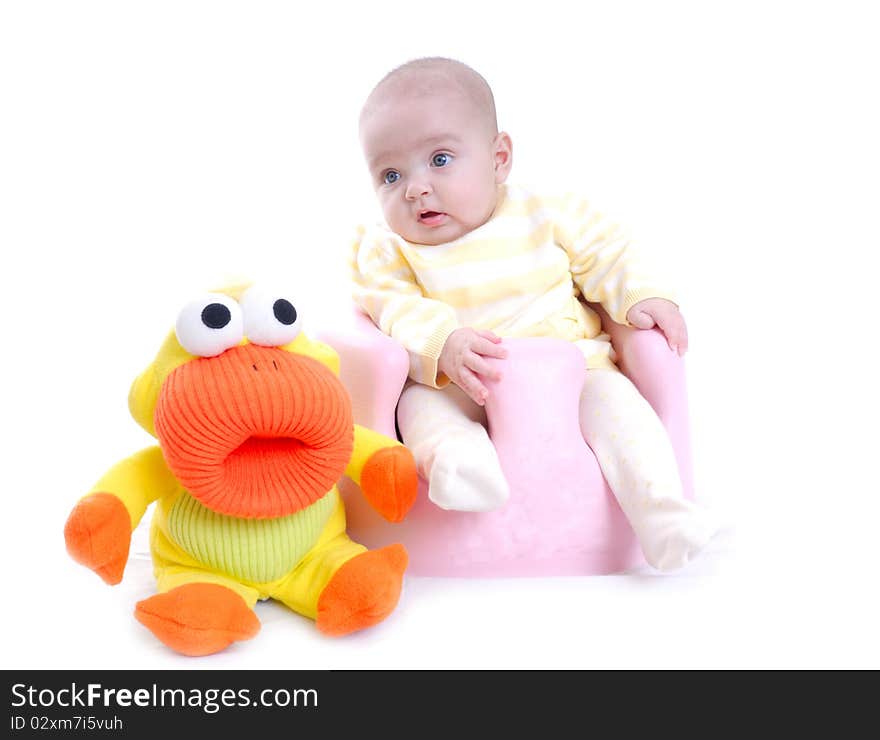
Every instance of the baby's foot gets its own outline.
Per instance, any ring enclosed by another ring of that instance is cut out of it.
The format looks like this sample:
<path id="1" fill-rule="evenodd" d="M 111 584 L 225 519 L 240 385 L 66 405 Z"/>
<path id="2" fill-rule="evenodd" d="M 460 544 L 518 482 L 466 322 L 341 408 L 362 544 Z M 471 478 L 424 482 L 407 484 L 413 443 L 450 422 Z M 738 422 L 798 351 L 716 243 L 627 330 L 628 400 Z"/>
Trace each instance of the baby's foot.
<path id="1" fill-rule="evenodd" d="M 475 512 L 486 512 L 500 508 L 508 501 L 509 487 L 500 467 L 495 451 L 487 438 L 485 448 L 478 440 L 468 439 L 458 441 L 450 440 L 442 444 L 437 451 L 430 469 L 428 495 L 430 500 L 442 509 Z"/>
<path id="2" fill-rule="evenodd" d="M 720 524 L 713 515 L 689 501 L 673 499 L 662 499 L 650 503 L 650 510 L 644 513 L 636 530 L 645 558 L 650 565 L 661 571 L 671 571 L 683 567 L 695 558 L 715 536 L 720 530 Z"/>

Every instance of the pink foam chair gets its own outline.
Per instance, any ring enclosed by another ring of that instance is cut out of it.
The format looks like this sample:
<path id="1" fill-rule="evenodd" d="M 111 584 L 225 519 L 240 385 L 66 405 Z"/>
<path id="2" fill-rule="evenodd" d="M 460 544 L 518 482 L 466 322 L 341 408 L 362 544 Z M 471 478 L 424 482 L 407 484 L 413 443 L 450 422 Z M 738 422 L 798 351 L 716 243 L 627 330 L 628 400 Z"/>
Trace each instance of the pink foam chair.
<path id="1" fill-rule="evenodd" d="M 391 525 L 373 511 L 347 479 L 340 486 L 347 509 L 350 536 L 373 549 L 392 542 L 404 542 L 410 554 L 409 574 L 426 576 L 467 577 L 589 575 L 619 572 L 645 563 L 633 533 L 602 476 L 597 461 L 579 431 L 578 400 L 583 383 L 584 361 L 582 353 L 570 343 L 548 338 L 504 339 L 509 355 L 503 362 L 503 379 L 489 385 L 490 395 L 486 405 L 489 433 L 510 486 L 510 499 L 503 508 L 486 514 L 442 510 L 427 498 L 427 484 L 422 479 L 417 500 L 404 522 Z M 317 334 L 340 354 L 341 378 L 352 396 L 355 422 L 396 437 L 395 409 L 408 372 L 408 355 L 400 345 L 377 329 L 366 315 L 356 311 L 349 326 L 336 326 Z M 684 365 L 658 330 L 637 330 L 614 323 L 595 305 L 617 353 L 619 365 L 661 417 L 674 446 L 686 496 L 693 498 L 688 413 Z"/>

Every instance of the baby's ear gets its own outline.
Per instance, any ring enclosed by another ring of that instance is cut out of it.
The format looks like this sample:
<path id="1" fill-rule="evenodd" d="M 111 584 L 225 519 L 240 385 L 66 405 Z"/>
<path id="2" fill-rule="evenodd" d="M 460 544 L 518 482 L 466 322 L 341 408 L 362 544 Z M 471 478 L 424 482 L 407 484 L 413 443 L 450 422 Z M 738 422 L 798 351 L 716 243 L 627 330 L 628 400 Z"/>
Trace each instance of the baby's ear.
<path id="1" fill-rule="evenodd" d="M 499 132 L 496 136 L 493 142 L 493 154 L 495 169 L 495 180 L 496 184 L 501 184 L 505 182 L 511 170 L 512 164 L 512 141 L 510 136 L 505 132 Z"/>

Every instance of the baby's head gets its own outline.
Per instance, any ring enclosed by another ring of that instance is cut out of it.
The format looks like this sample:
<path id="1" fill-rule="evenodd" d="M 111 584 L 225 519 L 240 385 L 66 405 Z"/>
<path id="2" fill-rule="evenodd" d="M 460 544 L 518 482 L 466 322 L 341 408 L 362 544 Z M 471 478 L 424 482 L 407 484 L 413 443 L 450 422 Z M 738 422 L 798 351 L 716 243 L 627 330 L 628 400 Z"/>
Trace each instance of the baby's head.
<path id="1" fill-rule="evenodd" d="M 511 138 L 504 132 L 498 133 L 493 95 L 486 81 L 476 72 L 460 62 L 443 58 L 427 58 L 408 62 L 389 73 L 371 92 L 360 114 L 360 138 L 372 180 L 388 226 L 410 242 L 433 245 L 452 241 L 482 225 L 491 217 L 499 197 L 498 186 L 506 180 L 512 164 Z"/>

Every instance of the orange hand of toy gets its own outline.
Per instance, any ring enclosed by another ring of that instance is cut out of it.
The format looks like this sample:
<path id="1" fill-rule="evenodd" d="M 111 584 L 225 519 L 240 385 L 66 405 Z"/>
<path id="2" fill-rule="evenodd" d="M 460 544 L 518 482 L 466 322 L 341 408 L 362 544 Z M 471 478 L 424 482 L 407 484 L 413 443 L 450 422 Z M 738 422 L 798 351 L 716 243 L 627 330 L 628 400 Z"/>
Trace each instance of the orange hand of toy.
<path id="1" fill-rule="evenodd" d="M 67 550 L 73 559 L 95 571 L 107 584 L 114 585 L 120 582 L 128 557 L 131 538 L 131 521 L 127 509 L 117 497 L 108 493 L 94 493 L 80 500 L 69 516 L 64 529 Z"/>
<path id="2" fill-rule="evenodd" d="M 362 472 L 360 484 L 364 496 L 374 509 L 390 522 L 399 522 L 404 518 L 415 501 L 417 495 L 418 479 L 415 463 L 410 451 L 402 446 L 396 445 L 376 451 L 368 460 Z"/>

